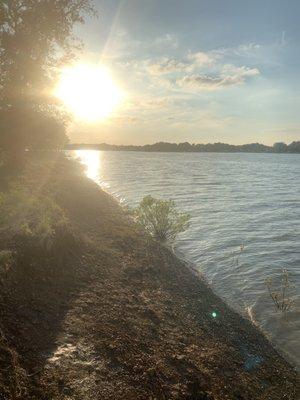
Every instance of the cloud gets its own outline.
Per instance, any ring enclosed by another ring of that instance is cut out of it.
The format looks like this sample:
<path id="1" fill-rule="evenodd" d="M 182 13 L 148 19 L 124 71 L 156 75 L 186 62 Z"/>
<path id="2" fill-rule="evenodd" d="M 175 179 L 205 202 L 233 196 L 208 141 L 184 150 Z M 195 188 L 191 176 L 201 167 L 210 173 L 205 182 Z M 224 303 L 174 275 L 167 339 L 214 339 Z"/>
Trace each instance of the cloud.
<path id="1" fill-rule="evenodd" d="M 117 29 L 111 33 L 104 50 L 102 56 L 103 58 L 116 60 L 117 59 L 132 59 L 134 55 L 145 52 L 147 53 L 166 54 L 170 51 L 174 51 L 178 48 L 179 44 L 178 38 L 173 34 L 167 34 L 154 38 L 149 38 L 149 40 L 141 41 L 129 34 L 128 31 L 121 29 Z"/>
<path id="2" fill-rule="evenodd" d="M 222 86 L 222 78 L 205 75 L 194 74 L 192 75 L 188 75 L 181 78 L 176 81 L 177 85 L 184 88 L 187 88 L 195 90 L 214 90 Z"/>
<path id="3" fill-rule="evenodd" d="M 173 59 L 165 57 L 153 63 L 149 63 L 147 67 L 148 72 L 152 75 L 161 75 L 179 72 L 185 72 L 189 65 L 185 63 L 176 59 Z"/>
<path id="4" fill-rule="evenodd" d="M 219 54 L 211 52 L 206 52 L 198 51 L 200 52 L 193 53 L 189 53 L 187 57 L 187 58 L 191 63 L 192 66 L 200 68 L 201 67 L 210 67 L 214 65 L 222 56 Z"/>
<path id="5" fill-rule="evenodd" d="M 168 34 L 162 36 L 155 39 L 153 43 L 154 46 L 160 48 L 165 48 L 172 49 L 174 50 L 178 48 L 179 44 L 177 37 L 173 34 L 168 33 Z"/>
<path id="6" fill-rule="evenodd" d="M 249 68 L 245 66 L 238 67 L 231 65 L 223 65 L 220 75 L 214 76 L 201 74 L 197 74 L 187 75 L 177 80 L 176 82 L 178 86 L 198 91 L 199 90 L 214 91 L 223 88 L 240 85 L 250 78 L 260 75 L 260 71 L 256 68 Z"/>
<path id="7" fill-rule="evenodd" d="M 166 98 L 172 96 L 176 93 L 185 93 L 192 97 L 194 92 L 211 92 L 242 85 L 261 74 L 259 69 L 255 67 L 246 65 L 244 58 L 260 54 L 260 45 L 253 42 L 244 44 L 234 47 L 217 49 L 206 51 L 173 51 L 179 47 L 177 36 L 168 34 L 154 38 L 152 42 L 148 41 L 142 44 L 129 36 L 127 32 L 119 30 L 114 33 L 113 52 L 115 56 L 122 54 L 121 58 L 113 60 L 112 68 L 117 68 L 120 79 L 125 78 L 128 91 L 139 99 L 141 94 L 150 97 L 155 94 L 159 97 L 159 101 L 143 101 L 138 105 L 134 105 L 134 109 L 140 106 L 147 112 L 170 106 Z"/>
<path id="8" fill-rule="evenodd" d="M 246 77 L 259 75 L 258 69 L 254 68 L 249 68 L 245 66 L 237 67 L 231 64 L 224 64 L 223 59 L 227 50 L 223 49 L 224 50 L 217 51 L 203 52 L 201 51 L 194 53 L 189 52 L 186 56 L 181 59 L 163 57 L 155 62 L 147 61 L 145 68 L 151 75 L 157 77 L 161 76 L 165 83 L 166 84 L 163 75 L 175 74 L 179 75 L 185 73 L 190 73 L 194 72 L 194 81 L 196 75 L 201 76 L 195 80 L 198 82 L 202 82 L 204 86 L 222 86 L 236 83 L 243 83 Z M 236 51 L 247 53 L 256 45 L 250 44 L 246 46 L 240 46 Z M 193 80 L 190 75 L 179 79 L 189 83 Z M 209 76 L 207 71 L 214 71 L 217 75 Z"/>
<path id="9" fill-rule="evenodd" d="M 249 42 L 251 43 L 242 44 L 238 46 L 235 47 L 221 48 L 213 50 L 211 53 L 222 58 L 223 57 L 229 56 L 246 57 L 252 57 L 256 55 L 261 49 L 261 45 L 258 44 L 253 42 Z"/>
<path id="10" fill-rule="evenodd" d="M 243 83 L 249 78 L 255 77 L 260 75 L 260 70 L 257 68 L 253 68 L 245 66 L 238 67 L 231 64 L 224 64 L 222 68 L 222 77 L 226 79 L 227 78 L 231 78 L 233 82 L 238 83 L 236 84 Z"/>
<path id="11" fill-rule="evenodd" d="M 158 97 L 156 98 L 152 98 L 144 100 L 142 103 L 143 108 L 152 109 L 163 109 L 172 104 L 173 102 L 172 98 L 168 97 Z"/>
<path id="12" fill-rule="evenodd" d="M 214 66 L 221 57 L 219 54 L 213 54 L 209 52 L 199 52 L 193 53 L 189 52 L 187 56 L 182 58 L 181 60 L 174 58 L 163 57 L 155 62 L 148 64 L 147 69 L 151 75 L 162 75 L 174 73 L 186 72 L 190 72 L 197 69 L 205 67 L 210 67 Z"/>
<path id="13" fill-rule="evenodd" d="M 281 32 L 280 37 L 280 38 L 275 41 L 274 46 L 277 50 L 281 50 L 288 46 L 288 45 L 290 41 L 287 35 L 285 30 Z"/>
<path id="14" fill-rule="evenodd" d="M 238 48 L 233 49 L 233 53 L 238 56 L 252 56 L 256 53 L 261 49 L 261 45 L 260 45 L 256 43 L 247 43 L 249 44 L 244 44 L 237 47 Z"/>

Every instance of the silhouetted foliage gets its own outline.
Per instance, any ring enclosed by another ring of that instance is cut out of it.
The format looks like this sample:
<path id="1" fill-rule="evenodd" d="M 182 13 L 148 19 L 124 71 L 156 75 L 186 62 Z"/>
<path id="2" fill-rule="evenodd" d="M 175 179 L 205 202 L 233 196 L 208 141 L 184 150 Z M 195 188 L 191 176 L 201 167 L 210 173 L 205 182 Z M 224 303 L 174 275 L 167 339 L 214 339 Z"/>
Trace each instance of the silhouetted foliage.
<path id="1" fill-rule="evenodd" d="M 69 144 L 65 147 L 70 150 L 81 149 L 90 149 L 116 151 L 134 151 L 157 152 L 218 152 L 222 153 L 237 152 L 260 153 L 284 152 L 289 153 L 300 153 L 300 142 L 294 142 L 289 145 L 282 143 L 277 143 L 272 147 L 257 143 L 241 145 L 232 145 L 224 143 L 204 144 L 191 144 L 187 142 L 178 144 L 174 143 L 159 142 L 151 145 L 136 146 L 132 145 L 111 145 L 103 143 L 99 144 Z"/>
<path id="2" fill-rule="evenodd" d="M 64 146 L 67 141 L 64 122 L 49 113 L 31 109 L 30 107 L 11 108 L 4 110 L 0 110 L 0 124 L 1 128 L 0 145 L 4 153 L 8 155 L 9 159 L 8 168 L 13 168 L 18 165 L 22 164 L 25 153 L 25 149 L 29 150 L 42 149 L 58 149 Z"/>
<path id="3" fill-rule="evenodd" d="M 72 33 L 74 24 L 84 22 L 84 15 L 93 13 L 93 9 L 89 0 L 2 0 L 0 6 L 0 127 L 1 137 L 0 146 L 14 162 L 20 157 L 26 148 L 51 148 L 63 145 L 66 141 L 64 122 L 65 116 L 60 109 L 57 101 L 51 93 L 51 88 L 57 75 L 57 68 L 73 57 L 73 50 L 81 45 Z"/>
<path id="4" fill-rule="evenodd" d="M 282 142 L 278 142 L 273 145 L 273 148 L 274 152 L 279 153 L 284 153 L 288 151 L 288 145 Z"/>
<path id="5" fill-rule="evenodd" d="M 188 228 L 190 219 L 189 214 L 179 212 L 176 208 L 175 203 L 170 200 L 155 199 L 150 195 L 143 198 L 143 199 L 135 211 L 135 215 L 138 223 L 142 225 L 144 229 L 154 237 L 160 241 L 163 242 L 170 240 L 174 240 L 179 233 L 184 231 Z"/>
<path id="6" fill-rule="evenodd" d="M 300 141 L 295 141 L 291 143 L 288 147 L 288 152 L 293 153 L 300 153 Z"/>

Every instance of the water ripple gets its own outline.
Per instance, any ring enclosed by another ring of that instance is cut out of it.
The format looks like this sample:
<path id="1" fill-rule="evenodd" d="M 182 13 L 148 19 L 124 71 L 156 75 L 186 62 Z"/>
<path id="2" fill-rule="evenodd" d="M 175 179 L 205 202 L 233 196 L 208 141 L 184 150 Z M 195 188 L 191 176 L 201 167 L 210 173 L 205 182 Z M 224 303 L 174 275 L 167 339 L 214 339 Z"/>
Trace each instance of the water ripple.
<path id="1" fill-rule="evenodd" d="M 231 154 L 197 153 L 189 154 L 165 153 L 98 152 L 98 178 L 92 177 L 104 188 L 130 206 L 135 206 L 147 194 L 162 198 L 170 198 L 176 201 L 179 207 L 192 215 L 192 222 L 188 231 L 181 235 L 176 244 L 176 249 L 201 269 L 215 291 L 237 310 L 242 313 L 251 312 L 251 316 L 271 338 L 274 343 L 300 368 L 300 320 L 299 316 L 300 294 L 300 232 L 299 228 L 300 212 L 300 155 L 252 154 Z M 295 303 L 293 309 L 286 318 L 275 310 L 264 283 L 267 277 L 278 278 L 283 267 L 288 269 L 296 286 L 292 293 Z M 81 162 L 89 164 L 88 152 L 84 151 Z M 245 244 L 245 251 L 240 251 L 240 244 Z M 89 165 L 88 171 L 94 171 L 93 166 Z M 96 162 L 94 152 L 91 161 Z M 80 157 L 80 151 L 75 154 Z"/>

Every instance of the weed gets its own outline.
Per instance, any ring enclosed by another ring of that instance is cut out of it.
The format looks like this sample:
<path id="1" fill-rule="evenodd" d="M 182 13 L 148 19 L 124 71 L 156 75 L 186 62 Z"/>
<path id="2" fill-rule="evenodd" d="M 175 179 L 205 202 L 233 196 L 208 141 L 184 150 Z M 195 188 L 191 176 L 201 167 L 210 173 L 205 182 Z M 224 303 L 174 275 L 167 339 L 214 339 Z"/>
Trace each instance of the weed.
<path id="1" fill-rule="evenodd" d="M 6 277 L 12 265 L 14 257 L 13 256 L 13 252 L 10 250 L 3 250 L 1 251 L 0 252 L 0 270 L 1 274 L 4 273 Z"/>
<path id="2" fill-rule="evenodd" d="M 290 275 L 287 269 L 283 269 L 280 278 L 280 284 L 273 291 L 273 279 L 271 278 L 266 279 L 265 283 L 268 289 L 269 294 L 273 302 L 276 309 L 284 313 L 290 310 L 293 304 L 293 300 L 291 297 L 291 289 L 295 287 L 290 279 Z"/>

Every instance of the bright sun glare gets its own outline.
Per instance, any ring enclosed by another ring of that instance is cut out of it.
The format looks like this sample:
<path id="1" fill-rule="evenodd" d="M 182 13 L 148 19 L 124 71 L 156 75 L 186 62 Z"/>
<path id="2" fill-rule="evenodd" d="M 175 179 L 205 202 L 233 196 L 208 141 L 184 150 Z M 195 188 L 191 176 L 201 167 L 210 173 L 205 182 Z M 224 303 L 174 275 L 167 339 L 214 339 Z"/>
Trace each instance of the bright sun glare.
<path id="1" fill-rule="evenodd" d="M 58 86 L 55 92 L 56 96 L 63 101 L 66 106 L 74 115 L 78 119 L 91 122 L 104 119 L 117 107 L 122 100 L 124 95 L 113 79 L 109 71 L 105 67 L 86 64 L 83 64 L 63 69 Z"/>

